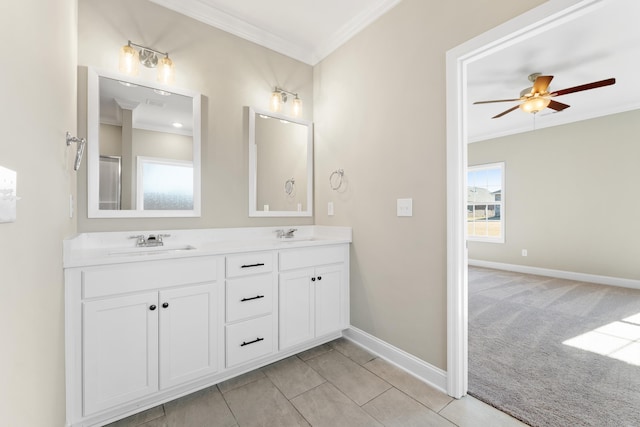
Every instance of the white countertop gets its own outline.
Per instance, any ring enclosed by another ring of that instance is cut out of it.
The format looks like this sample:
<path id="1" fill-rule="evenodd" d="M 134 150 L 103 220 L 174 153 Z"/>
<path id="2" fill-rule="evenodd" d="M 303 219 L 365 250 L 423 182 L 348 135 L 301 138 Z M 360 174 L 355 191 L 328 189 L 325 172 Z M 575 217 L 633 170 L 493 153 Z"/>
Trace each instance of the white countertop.
<path id="1" fill-rule="evenodd" d="M 155 260 L 238 253 L 255 251 L 278 250 L 346 243 L 352 243 L 352 231 L 350 227 L 305 226 L 280 227 L 261 227 L 202 229 L 82 233 L 63 241 L 63 268 L 69 268 Z M 164 240 L 164 245 L 156 247 L 136 247 L 136 240 L 129 237 L 140 235 L 148 236 L 150 234 L 170 234 Z M 276 230 L 288 230 L 293 228 L 297 229 L 293 238 L 276 238 Z"/>

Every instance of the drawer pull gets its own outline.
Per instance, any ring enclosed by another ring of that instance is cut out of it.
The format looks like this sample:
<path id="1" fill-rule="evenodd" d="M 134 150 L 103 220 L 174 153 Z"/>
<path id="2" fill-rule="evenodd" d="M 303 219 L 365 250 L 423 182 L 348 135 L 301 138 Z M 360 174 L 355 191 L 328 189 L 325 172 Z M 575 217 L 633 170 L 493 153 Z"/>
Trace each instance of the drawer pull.
<path id="1" fill-rule="evenodd" d="M 149 310 L 154 311 L 156 309 L 156 305 L 151 305 L 149 308 Z"/>
<path id="2" fill-rule="evenodd" d="M 259 337 L 254 340 L 249 342 L 244 342 L 240 345 L 241 347 L 255 343 L 259 342 L 264 340 L 264 338 L 259 338 Z"/>
<path id="3" fill-rule="evenodd" d="M 242 302 L 254 300 L 263 298 L 266 296 L 262 295 L 257 295 L 257 296 L 249 298 L 242 298 L 240 301 Z"/>
<path id="4" fill-rule="evenodd" d="M 254 264 L 242 265 L 241 268 L 250 268 L 263 266 L 266 264 L 262 263 L 258 263 Z"/>

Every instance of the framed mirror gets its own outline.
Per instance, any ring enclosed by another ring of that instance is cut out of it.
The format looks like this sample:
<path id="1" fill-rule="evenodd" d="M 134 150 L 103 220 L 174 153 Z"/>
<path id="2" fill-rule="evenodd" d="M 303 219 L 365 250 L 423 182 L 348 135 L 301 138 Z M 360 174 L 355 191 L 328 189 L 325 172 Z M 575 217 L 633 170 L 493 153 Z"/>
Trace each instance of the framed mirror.
<path id="1" fill-rule="evenodd" d="M 131 78 L 118 74 L 88 68 L 87 109 L 87 144 L 88 218 L 161 217 L 200 217 L 200 205 L 201 97 L 199 93 Z"/>
<path id="2" fill-rule="evenodd" d="M 311 122 L 256 108 L 249 108 L 249 217 L 312 217 L 313 181 L 313 126 Z"/>

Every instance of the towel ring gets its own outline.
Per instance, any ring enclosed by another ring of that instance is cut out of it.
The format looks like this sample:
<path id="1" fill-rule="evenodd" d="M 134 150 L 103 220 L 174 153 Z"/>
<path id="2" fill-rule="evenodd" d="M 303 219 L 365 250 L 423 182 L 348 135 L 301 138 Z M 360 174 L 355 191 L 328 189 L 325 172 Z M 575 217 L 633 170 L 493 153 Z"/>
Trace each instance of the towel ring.
<path id="1" fill-rule="evenodd" d="M 291 196 L 295 188 L 295 180 L 296 179 L 292 178 L 290 179 L 289 179 L 285 182 L 284 187 L 285 194 Z"/>
<path id="2" fill-rule="evenodd" d="M 338 169 L 334 171 L 330 174 L 329 180 L 330 186 L 332 190 L 336 191 L 340 189 L 343 183 L 344 171 L 343 169 Z"/>

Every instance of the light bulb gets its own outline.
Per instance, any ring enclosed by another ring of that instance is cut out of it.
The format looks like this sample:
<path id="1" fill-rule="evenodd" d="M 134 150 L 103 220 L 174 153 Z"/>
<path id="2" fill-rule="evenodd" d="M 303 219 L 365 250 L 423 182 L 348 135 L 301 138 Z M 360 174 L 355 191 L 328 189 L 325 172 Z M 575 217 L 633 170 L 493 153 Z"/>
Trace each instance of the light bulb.
<path id="1" fill-rule="evenodd" d="M 165 84 L 172 84 L 175 76 L 174 67 L 173 63 L 167 55 L 159 60 L 158 66 L 158 72 L 157 79 L 160 83 Z"/>
<path id="2" fill-rule="evenodd" d="M 292 115 L 295 117 L 300 117 L 302 113 L 302 100 L 300 99 L 296 96 L 292 102 Z"/>
<path id="3" fill-rule="evenodd" d="M 281 112 L 283 103 L 281 94 L 277 91 L 274 91 L 271 96 L 270 106 L 270 110 L 273 112 Z"/>
<path id="4" fill-rule="evenodd" d="M 548 106 L 552 100 L 546 97 L 537 96 L 528 99 L 519 106 L 521 110 L 531 113 L 536 113 L 542 110 Z"/>
<path id="5" fill-rule="evenodd" d="M 129 45 L 126 45 L 121 48 L 120 52 L 119 65 L 119 71 L 128 75 L 134 76 L 138 75 L 139 56 L 138 51 Z"/>

